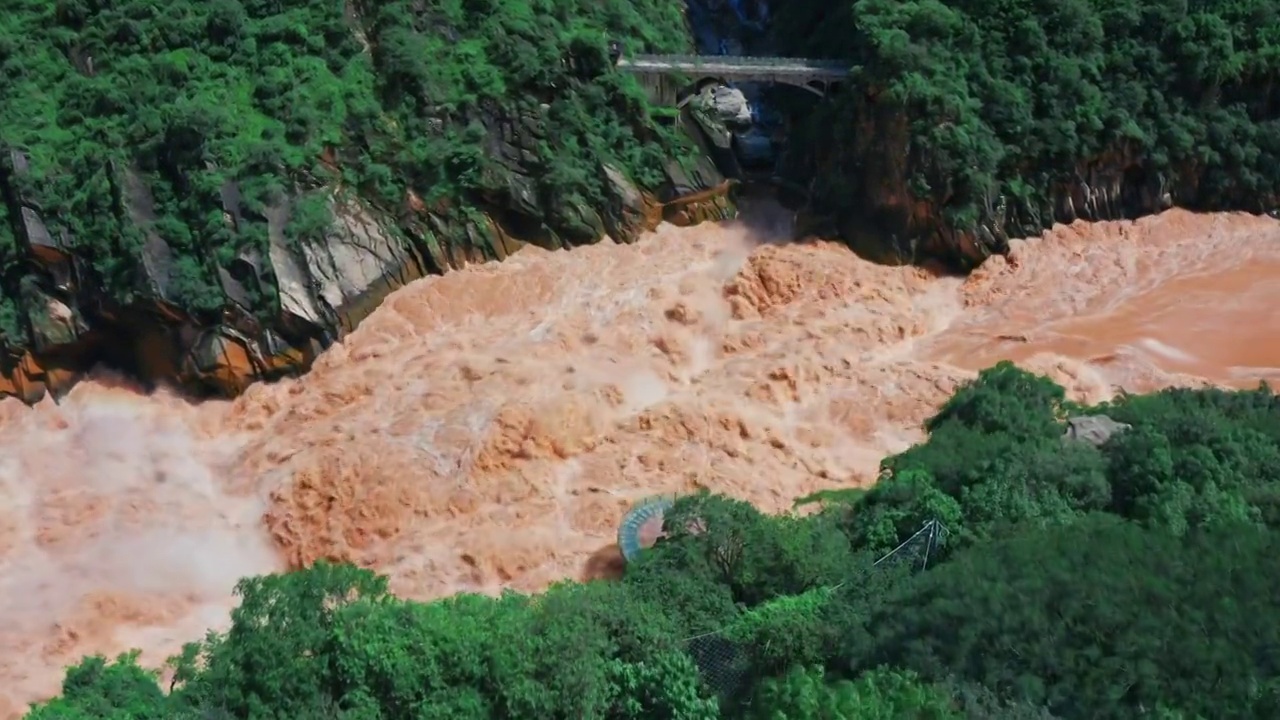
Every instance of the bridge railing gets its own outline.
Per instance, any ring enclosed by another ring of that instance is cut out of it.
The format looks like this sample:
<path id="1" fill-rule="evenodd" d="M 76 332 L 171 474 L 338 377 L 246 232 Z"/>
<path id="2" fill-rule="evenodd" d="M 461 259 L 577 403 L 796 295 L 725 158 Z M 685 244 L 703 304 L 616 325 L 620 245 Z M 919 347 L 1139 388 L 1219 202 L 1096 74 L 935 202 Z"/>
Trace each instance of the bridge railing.
<path id="1" fill-rule="evenodd" d="M 847 71 L 852 63 L 847 61 L 788 57 L 746 56 L 670 55 L 638 55 L 621 57 L 619 66 L 662 65 L 726 66 L 738 68 L 758 68 L 762 69 L 777 68 L 805 68 L 817 70 L 826 70 Z"/>

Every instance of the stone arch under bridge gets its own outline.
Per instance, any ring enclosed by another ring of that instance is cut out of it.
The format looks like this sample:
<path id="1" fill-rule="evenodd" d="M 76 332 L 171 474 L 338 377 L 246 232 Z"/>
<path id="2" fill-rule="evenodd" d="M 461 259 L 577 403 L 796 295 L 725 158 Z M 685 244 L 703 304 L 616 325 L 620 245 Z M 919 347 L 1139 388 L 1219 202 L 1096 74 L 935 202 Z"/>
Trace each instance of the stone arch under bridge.
<path id="1" fill-rule="evenodd" d="M 676 92 L 677 99 L 675 106 L 682 109 L 706 88 L 719 85 L 730 86 L 734 80 L 726 77 L 718 76 L 705 76 L 685 85 Z M 788 79 L 767 81 L 776 84 L 789 85 L 809 92 L 820 98 L 825 98 L 839 81 L 825 80 L 804 81 Z"/>

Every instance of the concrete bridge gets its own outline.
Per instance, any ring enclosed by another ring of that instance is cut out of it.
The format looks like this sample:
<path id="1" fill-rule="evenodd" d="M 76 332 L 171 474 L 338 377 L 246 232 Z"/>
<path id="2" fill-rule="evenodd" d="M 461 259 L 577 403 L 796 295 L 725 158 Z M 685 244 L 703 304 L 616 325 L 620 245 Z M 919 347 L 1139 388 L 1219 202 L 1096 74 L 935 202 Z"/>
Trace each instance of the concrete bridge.
<path id="1" fill-rule="evenodd" d="M 651 84 L 660 79 L 683 76 L 687 81 L 677 105 L 682 107 L 707 84 L 749 81 L 792 85 L 823 97 L 837 84 L 847 78 L 850 65 L 848 61 L 777 57 L 669 55 L 638 55 L 629 57 L 624 56 L 617 58 L 616 65 L 619 70 L 639 76 Z"/>

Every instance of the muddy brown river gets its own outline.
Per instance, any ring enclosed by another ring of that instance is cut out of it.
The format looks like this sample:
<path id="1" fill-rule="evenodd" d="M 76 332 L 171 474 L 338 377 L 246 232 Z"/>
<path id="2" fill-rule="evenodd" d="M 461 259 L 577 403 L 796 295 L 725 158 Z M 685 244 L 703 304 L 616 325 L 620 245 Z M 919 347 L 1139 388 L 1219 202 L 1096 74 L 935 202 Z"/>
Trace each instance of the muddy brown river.
<path id="1" fill-rule="evenodd" d="M 661 229 L 633 245 L 602 244 L 559 254 L 527 248 L 508 261 L 419 281 L 399 291 L 302 379 L 255 387 L 234 402 L 188 403 L 167 392 L 143 395 L 107 375 L 79 385 L 60 405 L 0 401 L 0 618 L 0 718 L 16 718 L 29 702 L 57 693 L 63 668 L 87 653 L 143 648 L 145 662 L 157 664 L 208 628 L 225 626 L 236 579 L 327 558 L 353 561 L 389 574 L 395 592 L 423 600 L 461 591 L 538 590 L 559 579 L 606 576 L 618 570 L 615 525 L 630 503 L 645 496 L 707 487 L 779 512 L 814 490 L 869 483 L 881 458 L 921 439 L 920 423 L 974 371 L 1005 357 L 1051 375 L 1078 398 L 1101 401 L 1117 391 L 1212 383 L 1244 387 L 1280 373 L 1280 222 L 1241 214 L 1201 215 L 1173 211 L 1135 223 L 1075 224 L 1022 243 L 966 280 L 868 264 L 832 241 L 787 242 L 786 216 L 766 207 L 747 222 Z"/>

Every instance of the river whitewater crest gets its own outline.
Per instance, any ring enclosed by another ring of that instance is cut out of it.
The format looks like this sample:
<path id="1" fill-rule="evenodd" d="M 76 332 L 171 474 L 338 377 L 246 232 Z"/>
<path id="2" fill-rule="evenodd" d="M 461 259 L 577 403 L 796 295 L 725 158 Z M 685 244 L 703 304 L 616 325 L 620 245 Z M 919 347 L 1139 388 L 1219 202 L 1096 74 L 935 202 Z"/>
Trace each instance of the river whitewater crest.
<path id="1" fill-rule="evenodd" d="M 1061 226 L 1039 239 L 1015 243 L 1010 259 L 994 258 L 968 279 L 868 264 L 834 241 L 791 242 L 785 212 L 760 206 L 739 221 L 681 229 L 665 225 L 634 245 L 600 244 L 563 253 L 527 248 L 507 261 L 417 281 L 397 293 L 301 379 L 254 387 L 236 401 L 192 404 L 168 392 L 144 395 L 106 375 L 79 385 L 60 405 L 0 401 L 0 618 L 0 718 L 17 718 L 29 703 L 57 693 L 65 667 L 87 654 L 143 649 L 143 662 L 155 666 L 209 628 L 224 628 L 239 577 L 301 566 L 320 558 L 352 561 L 388 574 L 396 594 L 423 600 L 463 591 L 538 590 L 559 579 L 605 577 L 620 571 L 615 528 L 627 506 L 645 496 L 709 487 L 778 513 L 813 490 L 872 483 L 880 458 L 922 439 L 921 423 L 973 372 L 1006 357 L 1055 378 L 1074 398 L 1100 402 L 1118 391 L 1210 383 L 1244 388 L 1280 374 L 1280 221 L 1242 214 L 1197 215 L 1177 210 L 1139 221 Z"/>

